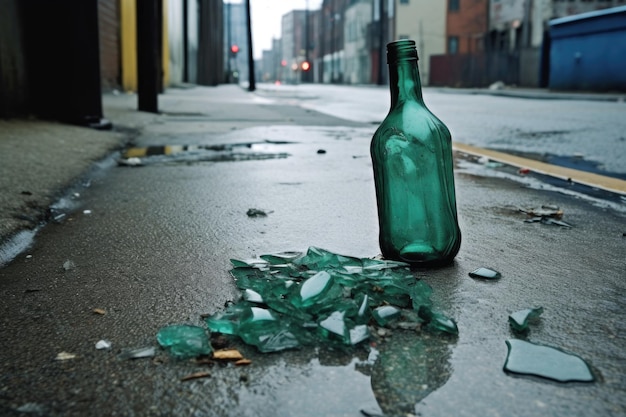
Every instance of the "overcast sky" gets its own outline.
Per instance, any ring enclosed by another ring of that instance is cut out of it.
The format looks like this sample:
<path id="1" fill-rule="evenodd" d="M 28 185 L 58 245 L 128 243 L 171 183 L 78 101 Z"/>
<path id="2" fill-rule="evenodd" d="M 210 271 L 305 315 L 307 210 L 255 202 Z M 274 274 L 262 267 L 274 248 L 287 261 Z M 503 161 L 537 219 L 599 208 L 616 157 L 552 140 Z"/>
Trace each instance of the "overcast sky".
<path id="1" fill-rule="evenodd" d="M 272 38 L 279 38 L 281 34 L 281 20 L 283 15 L 293 10 L 305 10 L 307 5 L 307 0 L 250 0 L 251 18 L 253 37 L 253 46 L 255 59 L 261 57 L 263 50 L 271 49 L 271 44 Z M 308 0 L 308 6 L 310 10 L 315 10 L 320 8 L 322 0 Z M 242 3 L 242 0 L 233 0 L 232 3 Z"/>

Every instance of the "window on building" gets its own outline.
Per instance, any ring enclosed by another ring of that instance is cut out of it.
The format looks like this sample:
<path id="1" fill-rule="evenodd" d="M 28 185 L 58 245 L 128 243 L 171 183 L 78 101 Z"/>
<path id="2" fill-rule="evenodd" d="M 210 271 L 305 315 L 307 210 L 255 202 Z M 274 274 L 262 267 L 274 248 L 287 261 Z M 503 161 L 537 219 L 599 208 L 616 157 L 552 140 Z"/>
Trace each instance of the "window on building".
<path id="1" fill-rule="evenodd" d="M 449 2 L 448 6 L 449 12 L 455 12 L 459 11 L 460 5 L 460 0 L 449 0 Z"/>
<path id="2" fill-rule="evenodd" d="M 450 36 L 448 39 L 448 54 L 457 54 L 458 52 L 458 45 L 459 41 L 458 36 Z"/>
<path id="3" fill-rule="evenodd" d="M 400 4 L 409 4 L 409 0 L 400 0 Z"/>
<path id="4" fill-rule="evenodd" d="M 404 35 L 400 34 L 398 38 L 401 40 L 404 40 L 409 39 L 409 35 Z"/>

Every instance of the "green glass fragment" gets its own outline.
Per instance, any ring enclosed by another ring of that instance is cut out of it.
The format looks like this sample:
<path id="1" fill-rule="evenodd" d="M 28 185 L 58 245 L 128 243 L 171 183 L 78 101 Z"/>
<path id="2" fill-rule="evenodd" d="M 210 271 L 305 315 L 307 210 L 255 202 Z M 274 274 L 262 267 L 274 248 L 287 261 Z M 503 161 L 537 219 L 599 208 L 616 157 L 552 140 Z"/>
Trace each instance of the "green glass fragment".
<path id="1" fill-rule="evenodd" d="M 301 344 L 297 337 L 288 329 L 274 328 L 273 331 L 267 331 L 255 333 L 244 332 L 240 336 L 248 345 L 256 346 L 259 351 L 264 353 L 275 352 L 283 350 L 297 348 L 301 346 Z"/>
<path id="2" fill-rule="evenodd" d="M 560 382 L 591 382 L 595 379 L 588 365 L 583 359 L 576 355 L 565 352 L 557 348 L 532 343 L 521 340 L 514 339 L 510 339 L 506 341 L 508 349 L 508 353 L 504 367 L 505 371 L 517 374 L 536 376 Z"/>
<path id="3" fill-rule="evenodd" d="M 399 328 L 415 329 L 422 320 L 428 321 L 431 327 L 451 332 L 456 330 L 455 323 L 444 316 L 430 311 L 432 290 L 425 282 L 416 280 L 407 263 L 366 258 L 361 259 L 337 254 L 320 248 L 310 247 L 306 253 L 291 252 L 263 255 L 258 259 L 241 261 L 231 260 L 233 267 L 230 272 L 242 294 L 241 300 L 206 319 L 206 324 L 211 331 L 238 336 L 246 343 L 257 347 L 260 352 L 272 352 L 304 346 L 326 344 L 335 347 L 355 345 L 367 341 L 370 337 L 368 324 L 373 317 L 381 325 L 386 325 L 401 318 L 402 322 L 396 323 Z M 428 307 L 428 313 L 425 320 L 417 311 L 422 307 Z"/>
<path id="4" fill-rule="evenodd" d="M 184 359 L 210 354 L 212 351 L 206 331 L 206 330 L 200 327 L 187 325 L 172 325 L 161 328 L 157 334 L 157 340 L 160 345 L 167 350 L 173 357 Z"/>
<path id="5" fill-rule="evenodd" d="M 208 317 L 205 321 L 209 329 L 214 332 L 233 335 L 237 333 L 242 318 L 248 311 L 249 305 L 245 302 L 240 304 L 232 304 L 227 307 L 225 311 L 216 313 Z"/>
<path id="6" fill-rule="evenodd" d="M 443 314 L 432 310 L 430 307 L 422 306 L 418 310 L 419 317 L 423 319 L 426 323 L 428 328 L 435 330 L 444 332 L 456 335 L 458 334 L 458 327 L 454 321 Z"/>
<path id="7" fill-rule="evenodd" d="M 428 284 L 423 281 L 417 281 L 411 288 L 411 293 L 412 305 L 414 309 L 418 311 L 421 306 L 426 306 L 428 307 L 432 304 L 430 299 L 432 292 L 432 288 Z"/>
<path id="8" fill-rule="evenodd" d="M 262 255 L 259 257 L 271 265 L 279 265 L 288 264 L 292 262 L 297 258 L 302 256 L 302 252 L 281 252 L 281 253 Z"/>
<path id="9" fill-rule="evenodd" d="M 251 289 L 245 289 L 243 293 L 243 299 L 250 302 L 255 303 L 264 303 L 264 300 L 262 296 L 257 292 Z"/>
<path id="10" fill-rule="evenodd" d="M 542 307 L 536 307 L 522 310 L 512 313 L 509 317 L 509 323 L 512 329 L 517 332 L 523 332 L 527 330 L 530 322 L 538 320 L 540 315 L 544 312 Z"/>
<path id="11" fill-rule="evenodd" d="M 400 308 L 390 305 L 386 305 L 375 308 L 372 312 L 372 315 L 376 321 L 380 326 L 385 326 L 391 322 L 396 320 L 400 318 L 402 311 Z"/>
<path id="12" fill-rule="evenodd" d="M 349 343 L 349 332 L 348 327 L 345 321 L 345 311 L 335 311 L 326 318 L 319 322 L 319 328 L 322 335 L 326 338 L 337 338 L 344 343 Z"/>
<path id="13" fill-rule="evenodd" d="M 255 259 L 244 260 L 240 260 L 232 259 L 230 260 L 233 265 L 237 268 L 240 267 L 246 267 L 263 268 L 267 266 L 268 262 L 262 259 L 257 259 L 253 258 Z"/>
<path id="14" fill-rule="evenodd" d="M 369 329 L 367 325 L 363 324 L 359 324 L 350 329 L 349 334 L 350 345 L 355 345 L 369 339 L 370 335 Z"/>
<path id="15" fill-rule="evenodd" d="M 469 273 L 469 276 L 473 278 L 492 280 L 493 280 L 501 278 L 501 273 L 492 269 L 482 267 L 479 268 Z"/>
<path id="16" fill-rule="evenodd" d="M 330 274 L 325 271 L 321 271 L 303 282 L 297 292 L 297 296 L 292 299 L 293 304 L 298 307 L 306 307 L 311 306 L 324 298 L 326 294 L 331 288 L 333 284 L 333 280 Z"/>

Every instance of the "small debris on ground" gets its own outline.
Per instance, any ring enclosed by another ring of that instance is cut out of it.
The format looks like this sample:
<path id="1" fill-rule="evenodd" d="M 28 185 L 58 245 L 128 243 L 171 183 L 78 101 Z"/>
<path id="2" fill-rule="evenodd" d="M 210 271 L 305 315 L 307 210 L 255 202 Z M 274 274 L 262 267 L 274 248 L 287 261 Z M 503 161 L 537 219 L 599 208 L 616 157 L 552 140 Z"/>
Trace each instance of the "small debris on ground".
<path id="1" fill-rule="evenodd" d="M 77 356 L 77 355 L 67 352 L 63 351 L 63 352 L 58 353 L 56 357 L 55 356 L 55 360 L 59 361 L 63 361 L 75 359 Z"/>
<path id="2" fill-rule="evenodd" d="M 564 213 L 558 206 L 550 205 L 543 205 L 539 208 L 531 208 L 529 209 L 519 208 L 520 212 L 524 213 L 529 217 L 524 221 L 527 223 L 534 223 L 538 222 L 543 224 L 554 225 L 565 227 L 571 227 L 573 226 L 561 220 Z"/>
<path id="3" fill-rule="evenodd" d="M 126 350 L 119 354 L 119 358 L 123 360 L 136 359 L 154 357 L 156 353 L 155 347 L 144 347 L 142 348 L 133 349 L 129 350 Z"/>
<path id="4" fill-rule="evenodd" d="M 76 266 L 74 262 L 70 260 L 66 260 L 63 264 L 63 268 L 66 272 L 67 271 L 74 269 Z"/>
<path id="5" fill-rule="evenodd" d="M 103 309 L 99 308 L 95 308 L 91 311 L 95 314 L 100 315 L 105 315 L 106 313 L 107 312 Z"/>
<path id="6" fill-rule="evenodd" d="M 253 362 L 249 359 L 243 358 L 239 360 L 237 360 L 234 364 L 237 366 L 246 366 L 251 364 Z"/>
<path id="7" fill-rule="evenodd" d="M 269 214 L 273 212 L 274 211 L 270 211 L 262 210 L 263 209 L 250 208 L 246 213 L 248 217 L 265 217 Z"/>
<path id="8" fill-rule="evenodd" d="M 200 371 L 202 372 L 198 372 L 190 374 L 181 378 L 180 380 L 182 381 L 186 381 L 203 378 L 210 377 L 211 373 L 207 371 Z"/>
<path id="9" fill-rule="evenodd" d="M 138 166 L 143 166 L 143 164 L 140 158 L 136 157 L 131 157 L 129 158 L 124 158 L 118 159 L 118 165 L 123 166 L 135 167 Z"/>
<path id="10" fill-rule="evenodd" d="M 528 328 L 529 324 L 538 320 L 543 311 L 543 307 L 536 307 L 522 310 L 512 313 L 509 317 L 509 323 L 512 329 L 517 332 L 525 332 Z"/>
<path id="11" fill-rule="evenodd" d="M 493 280 L 501 278 L 501 273 L 492 269 L 483 267 L 481 267 L 469 273 L 469 277 L 475 278 Z"/>
<path id="12" fill-rule="evenodd" d="M 99 341 L 95 344 L 95 348 L 98 350 L 106 350 L 111 349 L 112 345 L 113 344 L 109 341 L 104 339 Z"/>
<path id="13" fill-rule="evenodd" d="M 214 359 L 223 360 L 239 360 L 244 359 L 243 356 L 238 350 L 234 349 L 227 349 L 225 350 L 220 350 L 213 352 L 213 357 Z"/>

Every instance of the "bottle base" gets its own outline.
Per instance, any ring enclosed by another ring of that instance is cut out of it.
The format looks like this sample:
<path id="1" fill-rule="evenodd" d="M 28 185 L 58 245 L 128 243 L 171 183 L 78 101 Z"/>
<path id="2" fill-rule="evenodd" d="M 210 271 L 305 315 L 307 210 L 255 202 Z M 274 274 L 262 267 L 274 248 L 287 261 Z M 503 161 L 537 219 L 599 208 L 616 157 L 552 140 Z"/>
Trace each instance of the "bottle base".
<path id="1" fill-rule="evenodd" d="M 399 255 L 402 260 L 409 263 L 425 263 L 440 260 L 441 254 L 433 246 L 423 243 L 412 243 L 405 246 L 400 250 Z"/>

